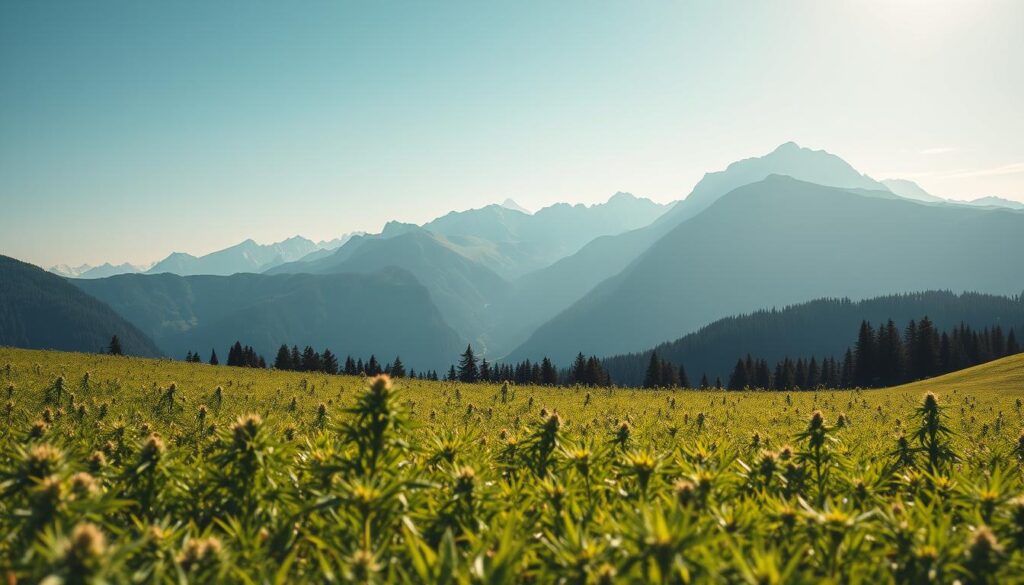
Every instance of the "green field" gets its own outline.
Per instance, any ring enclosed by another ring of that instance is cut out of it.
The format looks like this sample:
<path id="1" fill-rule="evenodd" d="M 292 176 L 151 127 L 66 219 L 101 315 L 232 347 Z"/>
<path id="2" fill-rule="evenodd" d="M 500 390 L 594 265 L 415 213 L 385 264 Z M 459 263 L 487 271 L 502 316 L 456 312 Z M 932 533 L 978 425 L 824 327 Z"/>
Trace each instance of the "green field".
<path id="1" fill-rule="evenodd" d="M 170 361 L 0 348 L 0 382 L 6 404 L 0 423 L 0 558 L 9 582 L 34 583 L 48 577 L 66 582 L 422 582 L 427 583 L 774 582 L 1024 582 L 1024 494 L 1022 486 L 1024 354 L 899 388 L 860 391 L 744 392 L 523 387 L 395 380 L 391 387 L 360 378 L 220 367 Z M 937 395 L 938 408 L 925 403 L 928 391 Z"/>

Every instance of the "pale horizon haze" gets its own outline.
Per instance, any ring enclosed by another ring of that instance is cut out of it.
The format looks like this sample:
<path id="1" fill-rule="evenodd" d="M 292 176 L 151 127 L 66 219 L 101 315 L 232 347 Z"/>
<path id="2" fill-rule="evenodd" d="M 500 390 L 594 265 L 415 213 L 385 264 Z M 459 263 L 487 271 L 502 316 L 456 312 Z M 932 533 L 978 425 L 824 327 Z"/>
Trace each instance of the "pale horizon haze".
<path id="1" fill-rule="evenodd" d="M 1024 2 L 866 1 L 862 2 L 518 3 L 178 2 L 3 2 L 0 12 L 0 253 L 46 267 L 56 264 L 149 263 L 176 251 L 201 255 L 251 238 L 264 244 L 299 234 L 317 241 L 356 231 L 376 232 L 389 220 L 422 223 L 445 213 L 513 199 L 531 211 L 558 202 L 594 204 L 621 190 L 664 203 L 684 198 L 702 175 L 742 158 L 763 155 L 786 141 L 834 153 L 874 179 L 909 178 L 937 196 L 960 199 L 995 196 L 1024 202 Z"/>

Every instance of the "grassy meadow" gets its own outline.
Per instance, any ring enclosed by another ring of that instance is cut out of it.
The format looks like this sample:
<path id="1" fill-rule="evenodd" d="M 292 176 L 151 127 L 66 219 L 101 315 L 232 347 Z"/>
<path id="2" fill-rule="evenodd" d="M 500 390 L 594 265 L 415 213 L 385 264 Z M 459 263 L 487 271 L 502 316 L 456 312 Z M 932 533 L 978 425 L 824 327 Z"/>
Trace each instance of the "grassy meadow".
<path id="1" fill-rule="evenodd" d="M 373 379 L 223 367 L 172 361 L 0 348 L 0 386 L 5 404 L 0 420 L 0 565 L 9 583 L 175 582 L 668 583 L 922 583 L 1024 582 L 1024 411 L 1024 354 L 923 382 L 882 390 L 767 392 L 561 388 Z"/>

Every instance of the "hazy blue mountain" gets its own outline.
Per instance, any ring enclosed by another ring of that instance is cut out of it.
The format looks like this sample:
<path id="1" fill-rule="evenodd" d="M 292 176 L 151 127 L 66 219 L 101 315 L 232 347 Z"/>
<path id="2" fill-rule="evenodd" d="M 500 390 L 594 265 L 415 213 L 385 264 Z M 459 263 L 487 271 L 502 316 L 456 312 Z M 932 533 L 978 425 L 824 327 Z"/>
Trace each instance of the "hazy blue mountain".
<path id="1" fill-rule="evenodd" d="M 897 198 L 871 197 L 775 175 L 762 181 L 736 189 L 702 213 L 676 227 L 619 274 L 607 280 L 535 332 L 510 359 L 547 355 L 563 363 L 578 351 L 605 356 L 679 337 L 724 316 L 831 296 L 862 298 L 914 290 L 971 290 L 999 294 L 1015 294 L 1024 289 L 1024 257 L 1016 252 L 1024 248 L 1024 214 L 959 206 L 930 206 Z"/>
<path id="2" fill-rule="evenodd" d="M 881 181 L 891 192 L 902 197 L 909 199 L 932 203 L 945 202 L 945 199 L 935 196 L 927 192 L 916 183 L 912 181 L 904 179 L 886 179 Z"/>
<path id="3" fill-rule="evenodd" d="M 497 353 L 505 353 L 522 343 L 535 329 L 581 298 L 599 283 L 619 273 L 659 239 L 681 223 L 700 213 L 722 196 L 740 186 L 760 181 L 772 174 L 784 175 L 823 185 L 870 190 L 878 196 L 890 193 L 883 185 L 860 173 L 840 158 L 822 150 L 810 150 L 790 142 L 761 157 L 744 159 L 731 164 L 724 170 L 706 174 L 686 199 L 678 202 L 649 225 L 614 236 L 599 237 L 588 243 L 577 252 L 544 268 L 525 275 L 513 282 L 514 290 L 495 311 L 498 321 L 491 338 Z"/>
<path id="4" fill-rule="evenodd" d="M 572 254 L 597 237 L 622 233 L 649 224 L 666 211 L 667 206 L 625 193 L 617 193 L 604 203 L 592 205 L 557 203 L 531 214 L 503 205 L 491 205 L 478 209 L 450 213 L 423 225 L 423 228 L 451 239 L 468 237 L 473 243 L 463 244 L 469 246 L 488 241 L 494 250 L 504 255 L 504 261 L 488 266 L 508 278 L 514 278 L 533 270 L 547 266 L 559 259 Z"/>
<path id="5" fill-rule="evenodd" d="M 355 237 L 328 257 L 309 262 L 299 262 L 282 265 L 270 270 L 268 274 L 297 273 L 323 274 L 367 272 L 390 266 L 397 267 L 409 272 L 425 287 L 447 323 L 466 339 L 471 340 L 481 351 L 485 351 L 487 342 L 483 335 L 487 327 L 487 308 L 491 300 L 507 293 L 509 286 L 507 282 L 472 256 L 477 250 L 467 250 L 439 235 L 418 227 L 395 223 L 385 228 L 383 235 Z"/>
<path id="6" fill-rule="evenodd" d="M 65 264 L 60 264 L 52 266 L 48 269 L 48 271 L 59 276 L 70 278 L 78 277 L 81 273 L 86 272 L 94 267 L 88 263 L 77 266 L 72 266 Z"/>
<path id="7" fill-rule="evenodd" d="M 283 263 L 297 260 L 317 249 L 317 244 L 305 238 L 297 236 L 276 243 L 261 245 L 250 239 L 231 247 L 198 257 L 185 253 L 175 252 L 149 269 L 146 274 L 172 273 L 183 276 L 192 275 L 227 275 L 245 272 L 261 272 Z"/>
<path id="8" fill-rule="evenodd" d="M 958 202 L 968 205 L 980 207 L 986 207 L 1005 208 L 1015 210 L 1024 210 L 1024 203 L 994 196 L 988 196 L 968 201 Z"/>
<path id="9" fill-rule="evenodd" d="M 76 267 L 71 267 L 67 265 L 57 265 L 50 268 L 49 271 L 60 276 L 71 278 L 100 278 L 122 274 L 128 274 L 146 271 L 147 267 L 126 263 L 115 265 L 108 262 L 98 266 L 92 266 L 88 264 L 83 264 Z"/>
<path id="10" fill-rule="evenodd" d="M 281 343 L 313 346 L 319 351 L 328 346 L 335 354 L 368 357 L 371 353 L 386 361 L 398 354 L 411 367 L 440 369 L 447 366 L 464 347 L 462 340 L 443 320 L 426 291 L 409 273 L 391 267 L 364 274 L 288 275 L 237 274 L 229 276 L 125 275 L 105 279 L 73 281 L 84 291 L 105 301 L 120 314 L 150 335 L 167 354 L 181 359 L 188 351 L 198 351 L 206 359 L 214 348 L 223 361 L 228 347 L 237 340 L 252 346 L 270 361 Z"/>
<path id="11" fill-rule="evenodd" d="M 999 325 L 1006 335 L 1012 327 L 1019 338 L 1024 332 L 1024 296 L 1009 297 L 972 293 L 956 294 L 946 291 L 925 292 L 878 297 L 857 302 L 846 299 L 821 299 L 777 309 L 762 310 L 719 320 L 679 339 L 660 344 L 653 349 L 661 359 L 685 366 L 694 385 L 704 373 L 713 381 L 718 377 L 727 381 L 737 359 L 748 354 L 765 359 L 772 365 L 785 357 L 834 357 L 841 360 L 846 349 L 854 344 L 860 322 L 867 319 L 875 327 L 891 318 L 901 329 L 909 320 L 928 316 L 939 330 L 946 331 L 963 323 L 978 329 Z M 636 386 L 642 384 L 650 356 L 651 349 L 642 352 L 611 357 L 603 361 L 616 384 Z"/>
<path id="12" fill-rule="evenodd" d="M 35 266 L 4 256 L 0 256 L 0 345 L 30 348 L 93 352 L 105 351 L 113 335 L 119 336 L 125 354 L 154 357 L 160 355 L 159 349 L 142 331 L 127 322 L 107 305 L 78 289 L 63 278 Z"/>

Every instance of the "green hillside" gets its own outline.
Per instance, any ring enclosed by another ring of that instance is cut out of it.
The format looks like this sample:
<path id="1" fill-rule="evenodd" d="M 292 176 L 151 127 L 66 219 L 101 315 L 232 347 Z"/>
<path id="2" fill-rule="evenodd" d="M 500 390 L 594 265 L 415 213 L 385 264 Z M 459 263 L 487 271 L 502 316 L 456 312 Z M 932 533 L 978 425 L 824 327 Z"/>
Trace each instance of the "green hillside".
<path id="1" fill-rule="evenodd" d="M 95 352 L 104 351 L 115 334 L 119 338 L 123 351 L 131 355 L 158 356 L 162 353 L 150 338 L 101 301 L 80 290 L 61 277 L 33 265 L 0 255 L 0 344 L 20 347 Z"/>
<path id="2" fill-rule="evenodd" d="M 1013 396 L 1024 396 L 1024 353 L 1005 358 L 934 378 L 900 386 L 889 391 L 894 392 L 939 392 L 943 390 L 955 389 L 959 392 L 970 394 L 998 393 Z"/>

